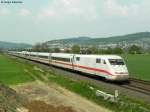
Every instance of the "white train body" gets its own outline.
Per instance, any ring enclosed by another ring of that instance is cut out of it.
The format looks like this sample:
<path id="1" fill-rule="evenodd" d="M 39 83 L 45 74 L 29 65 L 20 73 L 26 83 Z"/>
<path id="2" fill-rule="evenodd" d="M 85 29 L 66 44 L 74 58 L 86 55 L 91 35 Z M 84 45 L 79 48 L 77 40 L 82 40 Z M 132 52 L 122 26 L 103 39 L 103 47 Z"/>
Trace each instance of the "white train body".
<path id="1" fill-rule="evenodd" d="M 121 81 L 128 80 L 129 76 L 129 74 L 126 65 L 124 61 L 120 56 L 114 55 L 86 55 L 74 54 L 56 53 L 48 53 L 30 52 L 16 52 L 12 54 L 14 54 L 20 56 L 22 56 L 29 59 L 38 61 L 43 63 L 50 64 L 56 66 L 73 70 L 78 71 L 85 73 L 89 73 L 88 74 L 100 76 L 105 78 L 108 80 L 117 81 Z"/>

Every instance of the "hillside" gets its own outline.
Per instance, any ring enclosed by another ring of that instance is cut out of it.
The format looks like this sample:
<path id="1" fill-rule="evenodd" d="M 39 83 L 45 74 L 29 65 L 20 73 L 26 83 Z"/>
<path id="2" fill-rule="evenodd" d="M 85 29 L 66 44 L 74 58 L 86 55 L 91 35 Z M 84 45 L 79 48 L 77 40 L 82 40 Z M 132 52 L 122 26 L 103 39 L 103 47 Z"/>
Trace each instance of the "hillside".
<path id="1" fill-rule="evenodd" d="M 0 48 L 4 49 L 17 48 L 30 48 L 32 46 L 30 44 L 20 43 L 16 43 L 6 42 L 0 41 Z"/>
<path id="2" fill-rule="evenodd" d="M 112 42 L 110 43 L 124 42 L 122 41 L 131 42 L 136 42 L 141 41 L 139 42 L 144 41 L 149 41 L 150 43 L 150 32 L 141 32 L 139 33 L 129 34 L 121 36 L 115 36 L 107 38 L 102 38 L 92 39 L 92 42 L 95 43 L 101 43 L 102 42 L 107 43 Z"/>
<path id="3" fill-rule="evenodd" d="M 76 37 L 78 38 L 74 37 L 76 38 L 63 39 L 57 40 L 48 41 L 47 43 L 53 43 L 51 44 L 55 43 L 66 44 L 70 44 L 74 43 L 79 44 L 85 43 L 86 41 L 90 41 L 92 39 L 89 37 Z"/>
<path id="4" fill-rule="evenodd" d="M 98 45 L 103 44 L 101 45 L 108 44 L 119 44 L 123 43 L 130 44 L 137 44 L 149 46 L 150 44 L 150 32 L 140 32 L 138 33 L 130 34 L 119 36 L 115 36 L 104 38 L 96 38 L 84 37 L 80 37 L 68 39 L 54 40 L 46 42 L 48 45 L 55 44 L 62 44 L 64 45 L 69 44 L 67 45 L 72 44 L 87 45 Z"/>

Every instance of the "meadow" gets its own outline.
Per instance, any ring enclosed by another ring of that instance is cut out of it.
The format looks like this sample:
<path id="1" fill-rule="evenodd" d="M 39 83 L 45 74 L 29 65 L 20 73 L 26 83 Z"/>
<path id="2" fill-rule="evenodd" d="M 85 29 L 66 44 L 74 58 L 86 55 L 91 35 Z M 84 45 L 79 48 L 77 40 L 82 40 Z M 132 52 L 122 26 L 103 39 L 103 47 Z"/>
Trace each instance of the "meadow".
<path id="1" fill-rule="evenodd" d="M 126 63 L 131 77 L 135 77 L 140 79 L 149 80 L 150 80 L 150 55 L 122 55 L 122 56 L 125 60 Z"/>
<path id="2" fill-rule="evenodd" d="M 25 82 L 34 80 L 29 73 L 26 72 L 29 70 L 31 70 L 30 65 L 27 65 L 19 62 L 14 59 L 7 57 L 9 56 L 0 55 L 0 82 L 4 82 L 3 83 L 8 85 L 13 84 L 23 83 Z"/>

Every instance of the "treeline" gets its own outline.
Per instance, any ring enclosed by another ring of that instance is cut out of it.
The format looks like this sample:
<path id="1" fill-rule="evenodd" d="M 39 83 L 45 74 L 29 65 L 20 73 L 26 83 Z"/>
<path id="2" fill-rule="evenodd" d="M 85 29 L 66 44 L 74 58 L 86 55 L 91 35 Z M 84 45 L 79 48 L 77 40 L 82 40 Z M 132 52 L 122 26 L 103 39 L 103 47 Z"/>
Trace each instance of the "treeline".
<path id="1" fill-rule="evenodd" d="M 80 46 L 79 45 L 75 45 L 72 47 L 72 51 L 73 53 L 88 54 L 126 54 L 124 53 L 129 54 L 141 54 L 148 53 L 149 52 L 150 53 L 148 50 L 147 51 L 136 45 L 133 45 L 128 48 L 124 49 L 119 47 L 113 48 L 107 47 L 109 48 L 102 49 L 95 46 L 92 46 L 85 49 L 80 48 Z"/>
<path id="2" fill-rule="evenodd" d="M 58 53 L 60 52 L 69 53 L 84 54 L 141 54 L 150 53 L 150 48 L 149 50 L 145 50 L 141 47 L 136 45 L 133 45 L 129 47 L 124 49 L 119 47 L 114 48 L 110 48 L 110 47 L 104 49 L 98 48 L 99 47 L 93 45 L 93 46 L 87 48 L 83 48 L 78 45 L 74 45 L 70 48 L 67 48 L 62 51 L 60 48 L 50 48 L 45 44 L 37 44 L 33 46 L 31 50 L 31 51 L 42 52 L 54 52 Z"/>
<path id="3" fill-rule="evenodd" d="M 74 45 L 70 48 L 64 48 L 63 50 L 59 48 L 55 47 L 57 48 L 50 48 L 45 44 L 38 43 L 34 45 L 34 47 L 33 45 L 31 49 L 15 49 L 13 50 L 20 51 L 24 51 L 39 52 L 51 52 L 49 53 L 53 52 L 57 53 L 61 52 L 65 53 L 69 53 L 84 54 L 150 54 L 150 49 L 145 50 L 141 47 L 136 45 L 133 45 L 129 47 L 124 49 L 119 47 L 113 48 L 109 47 L 104 49 L 103 47 L 103 49 L 93 45 L 93 46 L 88 47 L 84 48 L 79 46 L 80 45 Z"/>

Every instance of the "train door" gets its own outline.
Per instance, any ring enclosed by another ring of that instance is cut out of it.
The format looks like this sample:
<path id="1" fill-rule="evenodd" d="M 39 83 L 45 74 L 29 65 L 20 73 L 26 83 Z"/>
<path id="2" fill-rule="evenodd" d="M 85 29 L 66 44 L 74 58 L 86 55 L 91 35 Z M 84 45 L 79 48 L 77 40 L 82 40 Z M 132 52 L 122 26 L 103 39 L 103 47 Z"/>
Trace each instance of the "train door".
<path id="1" fill-rule="evenodd" d="M 107 64 L 105 59 L 100 58 L 96 58 L 96 70 L 97 68 L 96 75 L 98 75 L 104 77 L 106 77 L 106 74 L 102 71 L 106 71 L 107 69 Z"/>
<path id="2" fill-rule="evenodd" d="M 95 67 L 97 70 L 95 74 L 97 75 L 101 75 L 101 72 L 100 74 L 99 69 L 101 69 L 102 63 L 102 59 L 100 58 L 96 58 L 95 63 Z"/>
<path id="3" fill-rule="evenodd" d="M 75 65 L 75 55 L 72 55 L 71 57 L 72 69 L 73 70 L 75 70 L 74 63 Z"/>
<path id="4" fill-rule="evenodd" d="M 48 56 L 49 64 L 51 64 L 52 59 L 51 58 L 52 56 L 51 55 L 53 54 L 49 53 L 49 58 Z"/>
<path id="5" fill-rule="evenodd" d="M 85 57 L 84 63 L 85 65 L 83 66 L 87 67 L 87 68 L 85 72 L 93 75 L 96 75 L 97 70 L 96 69 L 96 65 L 97 67 L 95 60 L 95 58 L 93 57 L 87 57 L 86 59 Z"/>
<path id="6" fill-rule="evenodd" d="M 78 67 L 80 64 L 80 59 L 81 61 L 80 56 L 76 55 L 74 55 L 73 61 L 74 59 L 73 63 L 74 61 L 73 66 L 74 64 L 74 70 L 80 71 L 79 67 Z"/>

